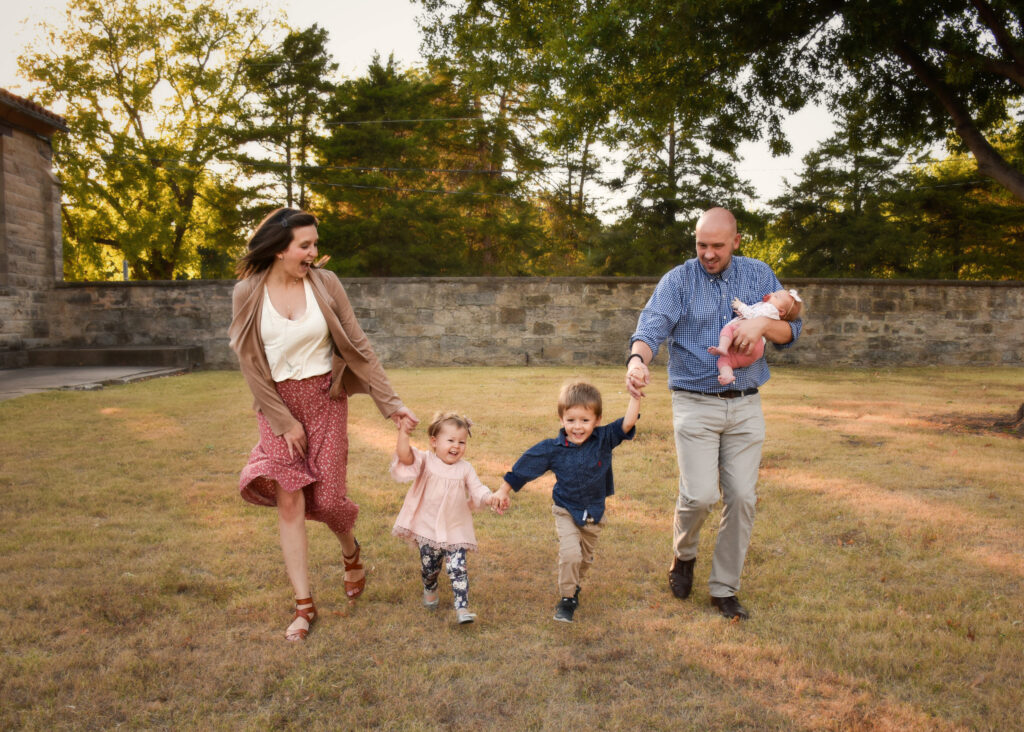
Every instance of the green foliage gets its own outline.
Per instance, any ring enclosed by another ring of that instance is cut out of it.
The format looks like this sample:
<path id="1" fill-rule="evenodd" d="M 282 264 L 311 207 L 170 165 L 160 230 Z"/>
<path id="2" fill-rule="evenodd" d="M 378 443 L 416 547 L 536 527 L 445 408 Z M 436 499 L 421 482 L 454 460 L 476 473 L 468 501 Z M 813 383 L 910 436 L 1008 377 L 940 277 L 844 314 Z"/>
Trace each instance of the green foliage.
<path id="1" fill-rule="evenodd" d="M 331 78 L 338 68 L 327 49 L 328 31 L 314 24 L 307 29 L 290 31 L 277 47 L 268 53 L 245 60 L 244 67 L 247 82 L 256 92 L 258 99 L 254 114 L 245 118 L 239 134 L 240 141 L 257 143 L 271 156 L 270 160 L 250 155 L 239 156 L 248 171 L 268 172 L 273 181 L 274 198 L 290 207 L 306 208 L 309 203 L 309 172 L 307 167 L 313 160 L 313 152 L 324 107 L 336 87 Z"/>
<path id="2" fill-rule="evenodd" d="M 910 185 L 896 194 L 893 201 L 893 216 L 908 233 L 913 232 L 917 245 L 912 251 L 914 276 L 930 278 L 977 280 L 1024 280 L 1024 204 L 1004 188 L 980 176 L 974 160 L 960 154 L 912 172 Z"/>
<path id="3" fill-rule="evenodd" d="M 782 209 L 771 227 L 769 236 L 784 240 L 786 257 L 778 262 L 780 273 L 791 276 L 839 277 L 905 277 L 945 279 L 1024 279 L 1024 205 L 1004 189 L 980 177 L 976 162 L 960 155 L 902 170 L 903 150 L 890 144 L 868 149 L 852 129 L 831 139 L 807 155 L 801 181 L 772 203 Z M 1005 158 L 1014 160 L 1013 150 L 1003 145 Z"/>
<path id="4" fill-rule="evenodd" d="M 580 3 L 540 3 L 523 0 L 420 0 L 427 11 L 425 26 L 431 54 L 450 63 L 467 85 L 499 104 L 540 120 L 540 133 L 523 138 L 546 156 L 555 181 L 547 180 L 547 192 L 568 202 L 563 211 L 581 211 L 589 204 L 582 192 L 588 181 L 631 193 L 622 218 L 590 242 L 580 242 L 593 266 L 605 273 L 654 273 L 684 251 L 695 212 L 715 203 L 735 208 L 749 189 L 733 172 L 738 143 L 765 138 L 776 153 L 790 149 L 780 127 L 785 115 L 813 101 L 827 101 L 869 151 L 897 145 L 873 162 L 866 152 L 845 171 L 826 164 L 840 153 L 826 150 L 808 168 L 809 180 L 792 189 L 779 227 L 753 239 L 777 262 L 803 272 L 882 276 L 1007 271 L 998 267 L 938 265 L 937 255 L 922 259 L 921 248 L 947 249 L 953 245 L 930 224 L 913 231 L 892 225 L 896 190 L 921 185 L 910 176 L 888 176 L 894 150 L 924 146 L 948 139 L 955 149 L 970 149 L 980 162 L 977 169 L 1024 199 L 1021 156 L 1007 153 L 1024 145 L 1020 127 L 993 145 L 1024 91 L 1024 42 L 1019 4 L 1000 0 L 860 0 L 843 3 L 800 3 L 786 0 L 694 2 L 614 0 Z M 623 177 L 601 181 L 595 142 L 608 146 L 623 159 Z M 954 218 L 955 200 L 931 203 Z M 783 252 L 780 242 L 797 242 L 792 252 Z"/>
<path id="5" fill-rule="evenodd" d="M 19 61 L 28 78 L 41 83 L 40 101 L 47 106 L 60 102 L 71 132 L 55 141 L 55 160 L 64 193 L 63 216 L 67 258 L 65 275 L 68 279 L 105 278 L 117 274 L 123 259 L 136 279 L 167 279 L 197 276 L 211 263 L 210 249 L 222 251 L 226 243 L 220 230 L 203 228 L 201 221 L 217 227 L 225 222 L 219 207 L 242 196 L 241 189 L 217 161 L 230 156 L 235 147 L 232 130 L 243 116 L 248 89 L 238 69 L 246 58 L 263 50 L 259 38 L 269 25 L 253 10 L 190 4 L 184 0 L 166 2 L 70 0 L 65 30 L 50 29 L 49 48 L 32 50 Z"/>
<path id="6" fill-rule="evenodd" d="M 55 140 L 56 163 L 64 192 L 65 276 L 69 279 L 118 277 L 126 261 L 134 278 L 229 277 L 245 231 L 269 204 L 310 208 L 320 216 L 323 248 L 343 275 L 657 275 L 693 254 L 693 221 L 713 204 L 730 207 L 740 218 L 744 254 L 763 258 L 785 275 L 970 278 L 1022 278 L 1021 206 L 1024 194 L 1024 125 L 1019 123 L 1024 82 L 1024 41 L 1019 4 L 1003 0 L 858 0 L 842 3 L 801 3 L 785 0 L 539 2 L 527 0 L 420 0 L 429 66 L 409 71 L 375 59 L 364 76 L 336 84 L 326 28 L 294 29 L 270 49 L 260 39 L 277 25 L 231 0 L 202 5 L 194 1 L 70 0 L 66 30 L 50 29 L 49 43 L 20 59 L 24 73 L 43 87 L 38 100 L 66 114 L 71 132 Z M 805 174 L 776 201 L 777 219 L 747 208 L 751 187 L 736 174 L 738 144 L 764 138 L 777 153 L 789 150 L 780 125 L 786 114 L 813 101 L 825 101 L 842 120 L 844 132 L 807 156 Z M 905 153 L 944 141 L 953 152 L 946 161 L 906 169 Z M 615 222 L 603 225 L 596 212 L 609 193 L 625 201 Z"/>
<path id="7" fill-rule="evenodd" d="M 497 109 L 511 110 L 522 141 L 544 160 L 548 174 L 539 181 L 545 197 L 562 202 L 557 214 L 568 218 L 559 228 L 578 229 L 572 218 L 594 215 L 595 184 L 607 185 L 613 192 L 630 192 L 623 219 L 605 231 L 584 227 L 593 238 L 578 243 L 592 271 L 610 274 L 659 274 L 692 249 L 692 222 L 702 209 L 718 204 L 740 209 L 743 196 L 753 192 L 734 172 L 737 144 L 760 134 L 759 116 L 743 104 L 733 75 L 745 62 L 741 54 L 695 25 L 697 8 L 689 4 L 620 2 L 540 3 L 517 0 L 463 2 L 424 0 L 428 51 L 454 68 L 458 78 Z M 601 179 L 600 168 L 609 149 L 622 158 L 622 174 L 609 181 Z M 532 121 L 540 123 L 534 135 Z"/>
<path id="8" fill-rule="evenodd" d="M 328 107 L 329 136 L 318 141 L 320 165 L 314 187 L 323 202 L 321 221 L 322 249 L 335 256 L 330 265 L 345 275 L 401 276 L 420 275 L 524 274 L 534 269 L 541 240 L 534 208 L 521 200 L 522 185 L 501 168 L 505 157 L 495 150 L 502 145 L 506 130 L 500 121 L 486 121 L 472 99 L 441 72 L 400 71 L 391 58 L 385 65 L 375 58 L 366 76 L 340 84 Z"/>
<path id="9" fill-rule="evenodd" d="M 1024 97 L 1024 18 L 1020 3 L 1009 0 L 863 0 L 839 3 L 797 3 L 790 0 L 735 1 L 717 5 L 704 19 L 703 32 L 718 33 L 740 51 L 751 56 L 746 96 L 763 104 L 797 107 L 814 97 L 826 100 L 834 111 L 861 125 L 861 138 L 873 146 L 891 140 L 914 145 L 949 141 L 956 150 L 970 150 L 980 162 L 979 171 L 1011 190 L 1018 199 L 1024 200 L 1024 174 L 1019 161 L 1011 161 L 993 145 L 993 137 L 1010 118 L 1012 107 Z"/>

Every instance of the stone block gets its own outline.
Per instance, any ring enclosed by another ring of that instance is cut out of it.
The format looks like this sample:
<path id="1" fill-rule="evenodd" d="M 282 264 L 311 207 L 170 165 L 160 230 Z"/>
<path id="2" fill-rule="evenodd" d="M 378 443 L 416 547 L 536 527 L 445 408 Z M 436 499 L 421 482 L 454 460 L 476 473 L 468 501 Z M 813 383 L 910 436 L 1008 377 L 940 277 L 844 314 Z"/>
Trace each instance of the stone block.
<path id="1" fill-rule="evenodd" d="M 494 290 L 488 291 L 469 291 L 459 292 L 455 298 L 455 304 L 460 306 L 473 305 L 479 305 L 488 306 L 494 304 L 496 296 Z"/>
<path id="2" fill-rule="evenodd" d="M 524 324 L 526 321 L 526 311 L 522 308 L 500 308 L 498 322 L 503 325 L 509 325 Z"/>

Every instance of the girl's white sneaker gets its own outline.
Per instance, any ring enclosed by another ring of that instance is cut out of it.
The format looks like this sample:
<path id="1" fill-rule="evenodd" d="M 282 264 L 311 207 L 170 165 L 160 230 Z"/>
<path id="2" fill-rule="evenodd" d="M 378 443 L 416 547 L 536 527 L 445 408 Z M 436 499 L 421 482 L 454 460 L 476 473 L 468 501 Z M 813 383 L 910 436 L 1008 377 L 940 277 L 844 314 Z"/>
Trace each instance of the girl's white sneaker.
<path id="1" fill-rule="evenodd" d="M 474 622 L 477 616 L 467 608 L 458 608 L 456 611 L 457 620 L 459 624 L 466 624 Z"/>
<path id="2" fill-rule="evenodd" d="M 435 609 L 439 603 L 439 596 L 437 590 L 430 590 L 424 589 L 423 594 L 423 606 L 429 609 Z"/>

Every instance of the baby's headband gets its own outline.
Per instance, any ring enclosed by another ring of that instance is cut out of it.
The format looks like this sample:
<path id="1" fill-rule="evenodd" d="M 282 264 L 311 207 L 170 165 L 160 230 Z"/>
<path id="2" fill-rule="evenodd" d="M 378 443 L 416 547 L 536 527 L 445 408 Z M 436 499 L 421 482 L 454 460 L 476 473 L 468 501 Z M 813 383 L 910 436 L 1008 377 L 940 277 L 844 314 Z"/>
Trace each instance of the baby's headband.
<path id="1" fill-rule="evenodd" d="M 795 300 L 797 302 L 802 302 L 802 300 L 795 289 L 791 289 L 787 291 Z"/>

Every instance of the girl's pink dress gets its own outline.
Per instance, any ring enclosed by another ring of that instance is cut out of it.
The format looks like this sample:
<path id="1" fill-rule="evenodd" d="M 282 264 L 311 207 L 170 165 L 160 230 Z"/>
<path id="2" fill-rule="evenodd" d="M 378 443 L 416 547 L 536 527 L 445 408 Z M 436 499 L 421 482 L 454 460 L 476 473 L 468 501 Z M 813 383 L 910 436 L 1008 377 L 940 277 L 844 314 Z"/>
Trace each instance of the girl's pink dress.
<path id="1" fill-rule="evenodd" d="M 462 548 L 475 550 L 477 546 L 471 514 L 472 510 L 482 508 L 493 493 L 481 482 L 472 466 L 463 459 L 450 466 L 432 453 L 412 448 L 414 460 L 411 465 L 403 465 L 395 455 L 392 460 L 390 471 L 393 478 L 401 482 L 413 481 L 396 520 L 392 533 L 397 536 L 440 549 L 451 550 Z"/>

